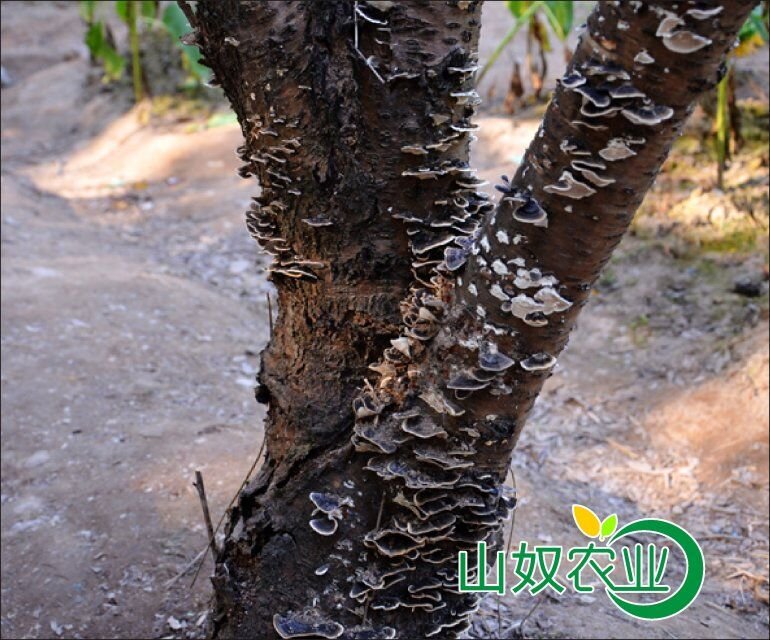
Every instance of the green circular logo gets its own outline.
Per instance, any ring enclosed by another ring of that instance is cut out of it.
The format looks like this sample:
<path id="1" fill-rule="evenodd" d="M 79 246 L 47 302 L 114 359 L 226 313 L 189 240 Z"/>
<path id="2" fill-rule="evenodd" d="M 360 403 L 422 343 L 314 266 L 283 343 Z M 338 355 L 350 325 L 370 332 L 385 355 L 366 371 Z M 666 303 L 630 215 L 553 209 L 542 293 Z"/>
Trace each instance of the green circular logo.
<path id="1" fill-rule="evenodd" d="M 683 528 L 673 523 L 664 520 L 649 518 L 634 521 L 624 526 L 611 537 L 607 544 L 611 546 L 626 535 L 637 533 L 648 533 L 662 536 L 671 540 L 682 550 L 685 558 L 685 577 L 677 590 L 658 602 L 646 603 L 639 603 L 626 600 L 608 587 L 607 594 L 615 605 L 625 613 L 634 617 L 645 620 L 662 620 L 679 614 L 693 602 L 701 590 L 704 581 L 705 565 L 703 553 L 697 541 Z"/>

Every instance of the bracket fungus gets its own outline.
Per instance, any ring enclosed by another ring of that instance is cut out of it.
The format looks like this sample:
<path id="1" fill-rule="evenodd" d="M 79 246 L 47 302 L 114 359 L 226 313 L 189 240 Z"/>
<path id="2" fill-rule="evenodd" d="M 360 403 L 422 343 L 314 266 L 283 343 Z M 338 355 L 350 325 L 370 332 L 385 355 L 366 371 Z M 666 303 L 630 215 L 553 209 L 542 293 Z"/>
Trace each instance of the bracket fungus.
<path id="1" fill-rule="evenodd" d="M 621 138 L 612 138 L 607 143 L 605 147 L 598 152 L 601 157 L 606 160 L 611 162 L 625 159 L 637 155 L 635 151 L 630 148 L 625 140 Z"/>
<path id="2" fill-rule="evenodd" d="M 499 374 L 496 372 L 486 370 L 479 368 L 471 368 L 468 372 L 469 375 L 475 379 L 481 381 L 490 381 L 494 379 Z"/>
<path id="3" fill-rule="evenodd" d="M 712 40 L 687 30 L 676 31 L 664 37 L 663 42 L 668 49 L 676 53 L 685 54 L 693 53 L 703 48 L 712 44 Z"/>
<path id="4" fill-rule="evenodd" d="M 447 433 L 444 429 L 437 425 L 428 418 L 420 417 L 418 418 L 408 418 L 403 421 L 401 427 L 404 432 L 421 439 L 426 439 L 436 437 L 446 437 Z"/>
<path id="5" fill-rule="evenodd" d="M 423 400 L 436 412 L 442 414 L 447 414 L 451 416 L 456 417 L 464 414 L 466 410 L 446 398 L 436 387 L 427 387 L 418 396 Z"/>
<path id="6" fill-rule="evenodd" d="M 354 503 L 352 499 L 348 497 L 342 497 L 329 493 L 312 492 L 308 495 L 310 499 L 316 507 L 318 511 L 322 512 L 333 518 L 343 518 L 342 507 L 353 507 Z"/>
<path id="7" fill-rule="evenodd" d="M 647 98 L 646 94 L 630 83 L 626 83 L 615 87 L 611 87 L 609 90 L 609 94 L 612 98 L 617 99 Z"/>
<path id="8" fill-rule="evenodd" d="M 561 78 L 560 82 L 565 88 L 570 89 L 575 89 L 581 86 L 586 84 L 587 79 L 579 73 L 573 72 L 568 74 Z"/>
<path id="9" fill-rule="evenodd" d="M 482 369 L 493 372 L 502 372 L 514 365 L 516 361 L 504 354 L 499 352 L 495 349 L 494 351 L 481 351 L 478 360 L 479 365 Z"/>
<path id="10" fill-rule="evenodd" d="M 402 605 L 402 600 L 395 596 L 380 595 L 373 599 L 369 607 L 373 610 L 391 611 L 395 610 Z"/>
<path id="11" fill-rule="evenodd" d="M 407 591 L 412 594 L 413 594 L 429 590 L 435 590 L 440 588 L 443 583 L 436 578 L 429 576 L 412 583 L 407 587 Z"/>
<path id="12" fill-rule="evenodd" d="M 544 317 L 535 316 L 538 314 L 543 315 L 542 312 L 544 308 L 543 304 L 524 294 L 519 294 L 509 301 L 505 302 L 501 306 L 501 310 L 510 312 L 513 316 L 522 320 L 531 326 L 540 327 L 548 324 L 548 320 Z"/>
<path id="13" fill-rule="evenodd" d="M 536 353 L 531 355 L 520 362 L 521 367 L 526 371 L 531 372 L 551 369 L 556 364 L 556 358 L 546 353 Z"/>
<path id="14" fill-rule="evenodd" d="M 406 145 L 401 147 L 401 152 L 408 154 L 417 155 L 428 155 L 429 151 L 423 146 L 419 145 Z"/>
<path id="15" fill-rule="evenodd" d="M 649 106 L 631 107 L 622 109 L 621 114 L 634 124 L 649 126 L 654 126 L 672 117 L 674 112 L 672 108 L 662 105 L 651 105 Z"/>
<path id="16" fill-rule="evenodd" d="M 655 64 L 655 59 L 648 53 L 646 49 L 642 49 L 636 54 L 634 58 L 634 62 L 645 65 L 650 64 Z"/>
<path id="17" fill-rule="evenodd" d="M 544 305 L 542 311 L 546 316 L 552 313 L 565 311 L 572 306 L 572 302 L 564 298 L 552 287 L 546 286 L 539 290 L 534 295 L 534 299 Z"/>
<path id="18" fill-rule="evenodd" d="M 419 549 L 424 543 L 418 539 L 397 530 L 387 529 L 383 529 L 367 533 L 364 539 L 365 544 L 375 547 L 381 554 L 390 557 L 394 557 L 403 556 L 414 550 Z"/>
<path id="19" fill-rule="evenodd" d="M 420 600 L 424 599 L 431 600 L 435 602 L 442 602 L 442 597 L 440 591 L 423 591 L 421 592 L 414 593 L 410 596 L 415 600 Z"/>
<path id="20" fill-rule="evenodd" d="M 724 7 L 722 6 L 718 6 L 710 8 L 694 8 L 690 9 L 685 13 L 698 20 L 704 20 L 715 16 L 719 14 L 723 11 Z"/>
<path id="21" fill-rule="evenodd" d="M 588 76 L 604 76 L 609 82 L 617 79 L 624 80 L 630 80 L 630 75 L 620 66 L 614 63 L 605 63 L 594 60 L 590 60 L 582 65 L 583 73 Z"/>
<path id="22" fill-rule="evenodd" d="M 491 266 L 493 271 L 498 275 L 503 276 L 508 275 L 510 272 L 507 266 L 503 261 L 498 258 L 493 261 Z"/>
<path id="23" fill-rule="evenodd" d="M 317 518 L 309 520 L 310 527 L 317 533 L 324 536 L 331 536 L 337 531 L 338 525 L 337 519 L 329 518 Z"/>
<path id="24" fill-rule="evenodd" d="M 456 558 L 456 553 L 449 549 L 436 548 L 422 553 L 421 555 L 421 559 L 430 564 L 441 565 Z"/>
<path id="25" fill-rule="evenodd" d="M 685 29 L 678 28 L 685 24 L 682 18 L 668 11 L 663 11 L 664 16 L 658 26 L 656 32 L 656 36 L 662 38 L 664 46 L 675 53 L 686 54 L 692 53 L 701 49 L 711 44 L 712 40 Z"/>
<path id="26" fill-rule="evenodd" d="M 609 94 L 585 83 L 578 86 L 573 90 L 583 96 L 584 100 L 599 108 L 604 108 L 609 106 L 611 102 L 611 98 Z"/>
<path id="27" fill-rule="evenodd" d="M 354 413 L 357 418 L 365 418 L 378 415 L 382 410 L 383 406 L 374 398 L 372 393 L 365 392 L 354 398 L 352 404 Z"/>
<path id="28" fill-rule="evenodd" d="M 321 216 L 310 218 L 306 218 L 302 219 L 303 223 L 311 227 L 325 227 L 334 225 L 333 221 L 325 217 Z"/>
<path id="29" fill-rule="evenodd" d="M 598 175 L 592 168 L 597 168 L 606 169 L 606 165 L 600 162 L 587 161 L 583 160 L 574 160 L 571 164 L 572 167 L 590 182 L 599 187 L 605 187 L 615 182 L 615 179 L 609 178 L 604 178 Z"/>
<path id="30" fill-rule="evenodd" d="M 421 445 L 415 447 L 414 452 L 417 459 L 426 463 L 433 464 L 441 468 L 449 470 L 472 467 L 474 463 L 470 460 L 451 456 L 443 449 Z"/>
<path id="31" fill-rule="evenodd" d="M 346 628 L 346 638 L 353 640 L 391 640 L 395 639 L 397 633 L 395 628 L 386 626 L 382 627 L 370 627 L 362 625 Z"/>
<path id="32" fill-rule="evenodd" d="M 520 192 L 515 195 L 502 197 L 502 201 L 511 203 L 513 217 L 516 221 L 526 223 L 532 224 L 536 226 L 547 226 L 547 213 L 540 205 L 535 198 L 525 192 Z"/>
<path id="33" fill-rule="evenodd" d="M 559 179 L 554 185 L 547 185 L 542 189 L 548 193 L 552 193 L 567 197 L 574 199 L 581 199 L 596 193 L 595 189 L 575 179 L 571 172 L 564 170 Z"/>
<path id="34" fill-rule="evenodd" d="M 411 247 L 414 253 L 419 255 L 452 242 L 456 239 L 456 235 L 452 233 L 445 233 L 441 234 L 435 233 L 430 233 L 426 231 L 419 231 L 410 238 Z"/>
<path id="35" fill-rule="evenodd" d="M 585 102 L 581 107 L 580 111 L 582 115 L 591 118 L 596 118 L 610 116 L 614 116 L 614 114 L 621 110 L 621 107 L 617 105 L 610 105 L 606 107 L 598 107 L 589 102 Z"/>
<path id="36" fill-rule="evenodd" d="M 286 640 L 288 639 L 308 637 L 321 638 L 332 640 L 340 637 L 345 630 L 344 626 L 336 622 L 320 620 L 315 619 L 315 616 L 301 615 L 296 615 L 290 612 L 285 615 L 274 614 L 273 619 L 273 625 L 280 637 Z"/>
<path id="37" fill-rule="evenodd" d="M 559 283 L 554 276 L 543 276 L 541 271 L 537 268 L 527 269 L 521 268 L 516 271 L 516 277 L 513 284 L 519 289 L 523 289 L 535 287 L 553 286 Z"/>
<path id="38" fill-rule="evenodd" d="M 410 535 L 417 536 L 422 538 L 427 537 L 431 534 L 451 527 L 457 521 L 457 517 L 453 514 L 448 512 L 444 512 L 424 521 L 411 521 L 406 523 L 406 530 Z"/>
<path id="39" fill-rule="evenodd" d="M 446 247 L 444 254 L 444 263 L 448 271 L 456 271 L 466 263 L 468 258 L 469 252 L 465 249 L 453 247 Z"/>
<path id="40" fill-rule="evenodd" d="M 500 300 L 505 301 L 510 300 L 510 295 L 506 294 L 499 284 L 495 283 L 490 286 L 489 292 L 492 296 Z"/>

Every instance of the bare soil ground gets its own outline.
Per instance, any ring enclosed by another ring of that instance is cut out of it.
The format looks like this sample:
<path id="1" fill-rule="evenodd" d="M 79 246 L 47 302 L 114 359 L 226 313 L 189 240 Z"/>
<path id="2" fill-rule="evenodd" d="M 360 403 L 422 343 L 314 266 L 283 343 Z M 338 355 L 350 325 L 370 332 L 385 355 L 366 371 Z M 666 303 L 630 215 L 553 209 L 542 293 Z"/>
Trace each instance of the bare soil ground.
<path id="1" fill-rule="evenodd" d="M 141 123 L 138 110 L 126 110 L 122 94 L 98 92 L 84 84 L 89 71 L 74 3 L 2 3 L 2 63 L 15 81 L 2 94 L 2 638 L 200 637 L 207 610 L 209 559 L 193 589 L 188 566 L 206 546 L 198 499 L 191 485 L 195 468 L 203 470 L 214 518 L 222 513 L 253 461 L 261 440 L 263 414 L 251 392 L 259 354 L 268 337 L 266 262 L 245 231 L 242 214 L 258 187 L 236 176 L 237 126 L 206 128 L 183 123 Z M 696 603 L 676 619 L 646 624 L 623 616 L 601 595 L 487 598 L 471 634 L 477 637 L 768 637 L 768 379 L 767 248 L 704 252 L 691 218 L 702 214 L 698 229 L 751 209 L 766 238 L 767 200 L 767 169 L 765 163 L 735 162 L 726 194 L 711 194 L 711 168 L 686 167 L 689 188 L 665 180 L 647 200 L 645 214 L 607 269 L 519 444 L 513 465 L 520 498 L 513 540 L 571 545 L 580 541 L 569 512 L 572 502 L 587 504 L 602 514 L 617 512 L 621 523 L 649 514 L 670 518 L 688 528 L 701 542 L 707 559 L 706 584 Z M 509 118 L 486 113 L 474 155 L 482 174 L 494 181 L 512 169 L 538 125 L 535 117 Z M 482 56 L 506 30 L 504 7 L 489 3 Z M 666 226 L 654 217 L 662 201 L 683 211 L 681 224 Z M 735 279 L 758 281 L 762 295 L 750 299 L 732 292 Z"/>

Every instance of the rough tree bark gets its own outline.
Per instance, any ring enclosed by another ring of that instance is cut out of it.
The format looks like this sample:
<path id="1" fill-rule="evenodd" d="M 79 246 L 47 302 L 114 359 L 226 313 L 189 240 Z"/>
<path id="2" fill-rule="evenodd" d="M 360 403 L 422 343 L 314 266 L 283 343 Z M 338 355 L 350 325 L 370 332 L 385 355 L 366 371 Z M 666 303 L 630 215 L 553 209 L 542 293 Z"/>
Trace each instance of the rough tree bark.
<path id="1" fill-rule="evenodd" d="M 598 3 L 536 136 L 513 180 L 504 179 L 497 206 L 481 194 L 467 160 L 477 96 L 473 90 L 481 7 L 474 1 L 423 2 L 247 2 L 200 0 L 194 13 L 186 7 L 197 41 L 239 117 L 245 139 L 243 176 L 257 175 L 262 191 L 247 214 L 247 225 L 263 246 L 276 255 L 272 276 L 279 292 L 280 317 L 262 363 L 257 398 L 269 403 L 266 462 L 233 509 L 213 580 L 216 597 L 213 634 L 219 637 L 452 637 L 466 627 L 477 598 L 456 591 L 456 553 L 485 538 L 494 544 L 515 500 L 501 489 L 513 447 L 535 399 L 563 347 L 594 282 L 628 226 L 698 96 L 718 82 L 724 57 L 754 2 Z"/>

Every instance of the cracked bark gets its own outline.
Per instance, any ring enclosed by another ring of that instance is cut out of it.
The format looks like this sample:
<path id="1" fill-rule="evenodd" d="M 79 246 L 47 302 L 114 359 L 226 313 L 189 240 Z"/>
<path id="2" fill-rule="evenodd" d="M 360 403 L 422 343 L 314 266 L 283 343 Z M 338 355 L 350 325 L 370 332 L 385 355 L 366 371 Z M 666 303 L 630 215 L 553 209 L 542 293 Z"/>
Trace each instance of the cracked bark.
<path id="1" fill-rule="evenodd" d="M 680 3 L 677 9 L 646 3 L 598 3 L 536 137 L 496 207 L 479 193 L 467 161 L 476 96 L 472 89 L 481 8 L 474 2 L 203 2 L 190 17 L 202 49 L 238 115 L 245 136 L 243 176 L 258 175 L 262 191 L 246 218 L 251 231 L 276 256 L 273 277 L 279 292 L 280 317 L 263 361 L 258 397 L 270 403 L 266 463 L 233 509 L 215 574 L 214 634 L 219 637 L 290 637 L 310 633 L 324 637 L 454 636 L 466 626 L 476 598 L 456 591 L 456 553 L 483 538 L 495 543 L 514 500 L 501 489 L 517 436 L 598 275 L 624 233 L 698 96 L 716 84 L 725 54 L 754 2 L 737 0 L 714 13 L 718 3 Z"/>

